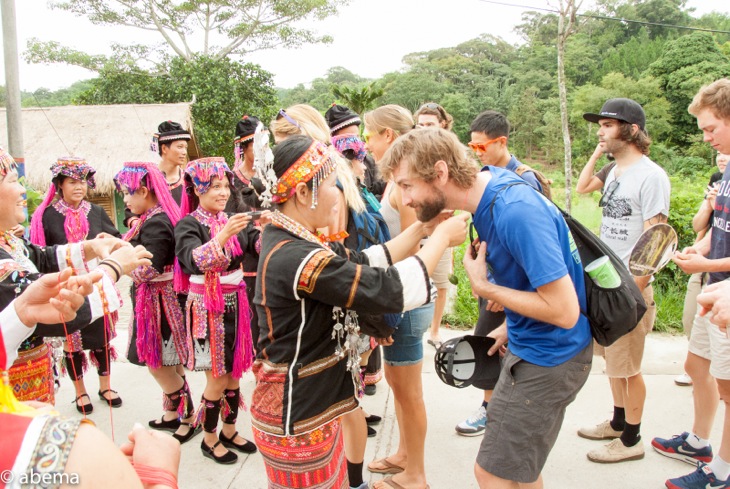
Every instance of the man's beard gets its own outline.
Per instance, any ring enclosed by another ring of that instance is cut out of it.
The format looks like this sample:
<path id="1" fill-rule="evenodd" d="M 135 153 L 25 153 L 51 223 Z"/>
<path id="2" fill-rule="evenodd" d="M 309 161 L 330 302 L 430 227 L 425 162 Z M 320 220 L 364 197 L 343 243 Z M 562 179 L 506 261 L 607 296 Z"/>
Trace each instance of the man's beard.
<path id="1" fill-rule="evenodd" d="M 427 201 L 417 207 L 416 212 L 417 218 L 422 222 L 426 222 L 430 221 L 439 215 L 446 207 L 446 201 L 445 196 L 441 191 L 434 188 L 435 196 L 433 200 Z"/>

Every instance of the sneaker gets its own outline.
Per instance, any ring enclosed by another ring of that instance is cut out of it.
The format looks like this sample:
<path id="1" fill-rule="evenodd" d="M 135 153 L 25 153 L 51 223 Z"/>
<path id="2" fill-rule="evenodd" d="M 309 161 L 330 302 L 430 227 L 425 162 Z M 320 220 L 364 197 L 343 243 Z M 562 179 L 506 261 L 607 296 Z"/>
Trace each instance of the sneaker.
<path id="1" fill-rule="evenodd" d="M 651 443 L 652 447 L 659 453 L 668 457 L 683 461 L 695 466 L 698 462 L 709 463 L 713 457 L 711 446 L 698 449 L 694 448 L 686 441 L 689 433 L 685 432 L 680 435 L 676 435 L 670 439 L 666 439 L 655 437 Z"/>
<path id="2" fill-rule="evenodd" d="M 670 479 L 665 482 L 665 486 L 669 489 L 726 489 L 730 488 L 730 484 L 726 481 L 718 480 L 708 465 L 703 463 L 698 463 L 696 471 L 687 475 L 678 478 Z"/>
<path id="3" fill-rule="evenodd" d="M 675 378 L 674 381 L 676 385 L 681 386 L 692 386 L 693 382 L 691 378 L 688 374 L 684 373 Z"/>
<path id="4" fill-rule="evenodd" d="M 587 456 L 589 460 L 598 463 L 616 463 L 625 461 L 636 460 L 644 458 L 644 444 L 640 441 L 635 445 L 627 448 L 618 437 L 602 447 L 588 452 Z"/>
<path id="5" fill-rule="evenodd" d="M 623 431 L 617 431 L 612 428 L 610 424 L 610 420 L 607 420 L 597 425 L 590 427 L 586 427 L 579 429 L 577 433 L 580 437 L 593 440 L 602 440 L 619 438 Z"/>
<path id="6" fill-rule="evenodd" d="M 460 423 L 455 428 L 457 434 L 464 436 L 477 436 L 482 434 L 485 430 L 487 418 L 486 417 L 486 409 L 482 404 L 479 409 L 468 418 Z"/>

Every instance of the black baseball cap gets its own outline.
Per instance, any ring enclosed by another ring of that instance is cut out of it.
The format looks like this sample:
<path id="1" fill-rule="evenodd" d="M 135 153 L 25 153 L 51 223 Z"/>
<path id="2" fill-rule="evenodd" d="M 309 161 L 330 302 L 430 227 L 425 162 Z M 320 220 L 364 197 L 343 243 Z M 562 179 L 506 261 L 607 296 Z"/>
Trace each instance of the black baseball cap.
<path id="1" fill-rule="evenodd" d="M 476 382 L 496 381 L 499 377 L 500 367 L 499 355 L 488 356 L 488 351 L 496 341 L 492 338 L 470 335 L 451 339 L 443 343 L 438 349 L 434 358 L 435 368 L 437 374 L 444 383 L 459 388 L 464 388 Z"/>
<path id="2" fill-rule="evenodd" d="M 598 114 L 592 113 L 586 113 L 582 116 L 586 121 L 597 123 L 602 119 L 615 119 L 632 124 L 636 124 L 644 132 L 645 128 L 646 117 L 643 109 L 640 104 L 631 99 L 623 98 L 614 98 L 605 102 Z"/>

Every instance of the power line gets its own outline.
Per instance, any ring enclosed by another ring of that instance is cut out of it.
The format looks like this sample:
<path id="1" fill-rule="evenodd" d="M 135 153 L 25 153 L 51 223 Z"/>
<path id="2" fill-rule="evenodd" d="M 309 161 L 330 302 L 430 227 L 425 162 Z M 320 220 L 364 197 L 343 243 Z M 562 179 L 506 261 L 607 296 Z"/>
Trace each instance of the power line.
<path id="1" fill-rule="evenodd" d="M 650 26 L 665 27 L 688 30 L 697 31 L 726 34 L 730 34 L 730 31 L 726 31 L 706 28 L 686 26 L 670 24 L 652 22 L 606 16 L 590 14 L 583 14 L 577 13 L 576 16 L 604 20 L 618 21 L 622 23 L 630 23 Z M 477 0 L 483 3 L 495 4 L 496 5 L 506 6 L 560 14 L 558 10 L 510 3 L 493 0 Z"/>

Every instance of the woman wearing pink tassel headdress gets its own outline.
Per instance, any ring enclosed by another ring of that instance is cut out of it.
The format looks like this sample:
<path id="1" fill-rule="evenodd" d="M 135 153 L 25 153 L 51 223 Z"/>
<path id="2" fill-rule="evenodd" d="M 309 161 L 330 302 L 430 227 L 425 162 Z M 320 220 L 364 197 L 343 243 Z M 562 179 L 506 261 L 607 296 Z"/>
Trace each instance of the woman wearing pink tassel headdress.
<path id="1" fill-rule="evenodd" d="M 30 239 L 33 244 L 45 246 L 75 243 L 94 238 L 102 232 L 115 237 L 121 236 L 103 208 L 86 200 L 88 189 L 95 189 L 94 169 L 82 158 L 70 156 L 60 158 L 51 166 L 52 180 L 44 200 L 34 211 L 31 222 Z M 64 368 L 74 383 L 76 394 L 76 409 L 84 414 L 92 413 L 93 408 L 82 377 L 87 369 L 87 357 L 83 350 L 89 350 L 89 359 L 96 366 L 99 378 L 99 398 L 115 408 L 121 406 L 122 402 L 116 391 L 110 389 L 109 378 L 112 360 L 116 358 L 116 353 L 110 342 L 116 335 L 114 324 L 117 318 L 115 314 L 98 319 L 87 327 L 68 336 L 64 344 Z"/>
<path id="2" fill-rule="evenodd" d="M 122 193 L 126 207 L 139 217 L 122 238 L 135 246 L 142 245 L 153 255 L 151 265 L 138 267 L 130 274 L 134 284 L 132 293 L 134 313 L 132 319 L 127 357 L 131 363 L 147 367 L 163 391 L 163 417 L 149 422 L 150 428 L 171 431 L 179 443 L 185 443 L 201 431 L 192 427 L 194 406 L 190 389 L 185 378 L 178 370 L 183 365 L 187 364 L 189 358 L 188 339 L 182 308 L 175 291 L 174 276 L 180 274 L 174 254 L 174 227 L 180 219 L 180 210 L 169 189 L 164 176 L 154 163 L 143 162 L 127 162 L 114 178 L 117 190 Z"/>
<path id="3" fill-rule="evenodd" d="M 260 248 L 260 232 L 251 223 L 251 216 L 243 213 L 229 215 L 224 211 L 231 192 L 232 173 L 223 158 L 213 157 L 190 161 L 185 170 L 185 192 L 182 205 L 183 214 L 190 213 L 181 219 L 175 229 L 175 253 L 184 272 L 189 275 L 189 291 L 185 312 L 191 338 L 192 368 L 205 371 L 207 381 L 201 405 L 196 416 L 196 424 L 202 423 L 205 434 L 201 447 L 205 456 L 223 464 L 235 463 L 237 456 L 226 448 L 248 453 L 256 452 L 256 446 L 237 434 L 235 424 L 239 408 L 243 406 L 239 385 L 241 376 L 252 367 L 254 352 L 251 337 L 249 305 L 241 266 L 246 253 L 258 254 Z M 216 436 L 219 415 L 224 422 L 220 435 Z"/>

